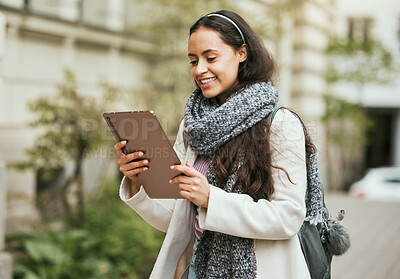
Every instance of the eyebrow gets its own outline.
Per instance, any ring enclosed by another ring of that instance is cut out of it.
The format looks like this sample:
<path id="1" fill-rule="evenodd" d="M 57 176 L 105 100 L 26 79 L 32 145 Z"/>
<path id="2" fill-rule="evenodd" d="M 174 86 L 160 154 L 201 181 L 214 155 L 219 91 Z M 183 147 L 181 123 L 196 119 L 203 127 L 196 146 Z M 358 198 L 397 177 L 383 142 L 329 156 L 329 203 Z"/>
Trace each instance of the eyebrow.
<path id="1" fill-rule="evenodd" d="M 202 55 L 208 54 L 207 53 L 215 51 L 216 52 L 218 52 L 218 50 L 212 49 L 208 49 L 204 51 L 203 50 Z M 197 55 L 190 53 L 188 53 L 189 58 L 190 57 L 193 56 L 197 56 Z"/>

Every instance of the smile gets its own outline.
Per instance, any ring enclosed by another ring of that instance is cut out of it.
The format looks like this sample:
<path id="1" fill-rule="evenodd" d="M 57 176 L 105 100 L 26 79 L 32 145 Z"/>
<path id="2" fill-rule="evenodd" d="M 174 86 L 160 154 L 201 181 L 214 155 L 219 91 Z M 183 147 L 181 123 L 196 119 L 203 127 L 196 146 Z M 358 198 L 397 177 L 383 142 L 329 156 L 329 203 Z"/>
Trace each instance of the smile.
<path id="1" fill-rule="evenodd" d="M 217 79 L 214 77 L 213 78 L 209 78 L 201 80 L 199 81 L 203 84 L 206 84 L 214 81 Z"/>

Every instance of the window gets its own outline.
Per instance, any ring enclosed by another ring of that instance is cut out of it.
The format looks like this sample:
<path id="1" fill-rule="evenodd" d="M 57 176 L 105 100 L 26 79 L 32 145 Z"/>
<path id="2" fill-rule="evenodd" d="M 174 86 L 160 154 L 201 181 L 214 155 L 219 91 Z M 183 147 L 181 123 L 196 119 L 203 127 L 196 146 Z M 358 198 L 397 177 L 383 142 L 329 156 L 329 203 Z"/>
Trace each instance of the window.
<path id="1" fill-rule="evenodd" d="M 75 21 L 79 19 L 80 14 L 81 0 L 66 1 L 58 0 L 24 0 L 23 8 L 37 14 L 65 19 L 66 20 Z"/>
<path id="2" fill-rule="evenodd" d="M 348 19 L 348 37 L 350 41 L 359 41 L 366 42 L 370 40 L 371 31 L 373 26 L 373 19 L 368 17 L 351 17 L 349 18 Z"/>

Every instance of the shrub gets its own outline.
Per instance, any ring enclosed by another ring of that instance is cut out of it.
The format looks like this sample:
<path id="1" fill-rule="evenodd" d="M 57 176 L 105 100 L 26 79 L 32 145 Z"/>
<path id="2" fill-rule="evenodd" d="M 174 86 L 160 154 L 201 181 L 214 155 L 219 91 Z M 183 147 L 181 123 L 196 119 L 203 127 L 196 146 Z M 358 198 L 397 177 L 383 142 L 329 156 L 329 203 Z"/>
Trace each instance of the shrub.
<path id="1" fill-rule="evenodd" d="M 64 279 L 89 278 L 98 279 L 123 278 L 132 279 L 148 277 L 163 239 L 163 234 L 149 226 L 132 210 L 121 201 L 118 196 L 118 181 L 112 179 L 105 182 L 98 194 L 85 205 L 85 218 L 80 228 L 67 231 L 38 230 L 30 234 L 15 234 L 7 237 L 7 246 L 14 257 L 14 279 L 55 279 L 60 278 Z"/>
<path id="2" fill-rule="evenodd" d="M 118 189 L 119 181 L 113 181 L 109 180 L 102 188 L 100 193 L 91 203 L 86 206 L 84 228 L 103 243 L 102 244 L 99 252 L 107 257 L 122 275 L 130 279 L 129 275 L 133 270 L 137 274 L 138 278 L 147 278 L 151 270 L 161 245 L 164 234 L 148 225 L 140 216 L 121 201 L 118 195 Z"/>

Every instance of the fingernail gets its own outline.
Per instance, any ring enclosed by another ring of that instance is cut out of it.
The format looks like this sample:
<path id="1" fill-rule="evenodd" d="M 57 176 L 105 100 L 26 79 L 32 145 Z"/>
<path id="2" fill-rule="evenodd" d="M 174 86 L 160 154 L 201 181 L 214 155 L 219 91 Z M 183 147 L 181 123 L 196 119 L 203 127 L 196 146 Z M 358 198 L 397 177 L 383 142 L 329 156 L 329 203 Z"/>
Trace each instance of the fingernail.
<path id="1" fill-rule="evenodd" d="M 146 164 L 150 162 L 148 160 L 144 160 L 144 164 Z"/>
<path id="2" fill-rule="evenodd" d="M 141 152 L 138 153 L 139 156 L 143 156 L 144 154 Z"/>
<path id="3" fill-rule="evenodd" d="M 171 169 L 174 169 L 174 166 L 170 166 Z"/>
<path id="4" fill-rule="evenodd" d="M 172 183 L 172 180 L 169 180 L 169 183 Z"/>
<path id="5" fill-rule="evenodd" d="M 128 142 L 125 140 L 120 143 L 125 144 Z"/>

